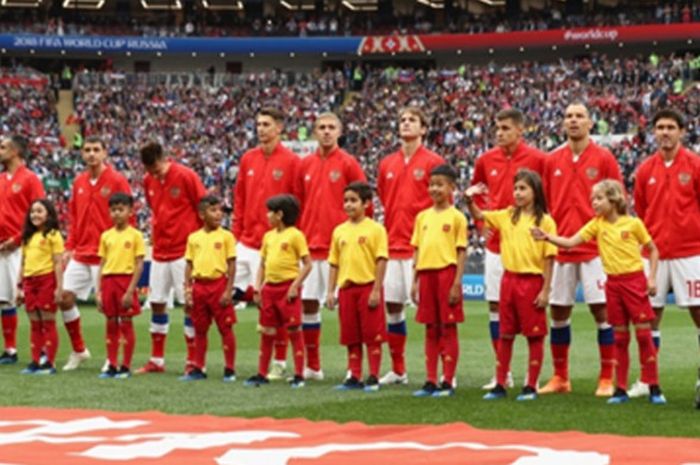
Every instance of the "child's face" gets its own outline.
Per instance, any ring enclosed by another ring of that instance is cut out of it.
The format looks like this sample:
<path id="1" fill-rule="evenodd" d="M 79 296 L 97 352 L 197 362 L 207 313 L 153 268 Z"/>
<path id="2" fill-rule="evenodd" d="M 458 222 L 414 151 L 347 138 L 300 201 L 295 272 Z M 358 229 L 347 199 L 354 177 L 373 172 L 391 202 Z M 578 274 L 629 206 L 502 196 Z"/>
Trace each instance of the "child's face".
<path id="1" fill-rule="evenodd" d="M 223 213 L 222 208 L 220 204 L 216 204 L 214 205 L 209 205 L 202 211 L 201 211 L 200 215 L 205 225 L 209 229 L 217 229 L 220 225 L 223 217 Z"/>
<path id="2" fill-rule="evenodd" d="M 267 214 L 267 218 L 269 223 L 271 227 L 276 228 L 283 224 L 283 212 L 281 211 L 276 211 L 268 210 Z"/>
<path id="3" fill-rule="evenodd" d="M 601 190 L 597 189 L 592 191 L 591 198 L 591 204 L 593 208 L 596 215 L 606 215 L 611 212 L 613 207 L 610 201 L 604 193 Z"/>
<path id="4" fill-rule="evenodd" d="M 39 228 L 45 224 L 48 216 L 48 212 L 44 205 L 39 202 L 36 202 L 32 204 L 30 211 L 30 222 L 34 227 Z"/>
<path id="5" fill-rule="evenodd" d="M 349 190 L 344 192 L 343 201 L 344 210 L 350 219 L 354 220 L 361 218 L 364 214 L 367 202 L 363 202 L 359 195 L 353 191 Z"/>
<path id="6" fill-rule="evenodd" d="M 125 225 L 128 221 L 131 214 L 131 209 L 128 205 L 120 204 L 109 206 L 110 216 L 113 222 L 117 226 L 121 226 Z"/>
<path id="7" fill-rule="evenodd" d="M 431 198 L 435 204 L 443 204 L 449 201 L 451 195 L 454 189 L 454 185 L 448 177 L 441 175 L 431 175 L 429 182 L 428 191 Z"/>
<path id="8" fill-rule="evenodd" d="M 534 192 L 532 188 L 523 180 L 519 180 L 515 182 L 513 194 L 514 198 L 514 202 L 517 207 L 524 207 L 529 205 L 533 203 L 534 199 Z"/>

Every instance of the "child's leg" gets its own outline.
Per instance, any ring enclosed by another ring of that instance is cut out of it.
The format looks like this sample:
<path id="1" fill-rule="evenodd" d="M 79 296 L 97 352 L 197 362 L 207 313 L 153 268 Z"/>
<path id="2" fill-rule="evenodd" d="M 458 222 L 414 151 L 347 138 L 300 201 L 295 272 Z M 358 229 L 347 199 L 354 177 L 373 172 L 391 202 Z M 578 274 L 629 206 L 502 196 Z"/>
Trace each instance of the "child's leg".
<path id="1" fill-rule="evenodd" d="M 381 343 L 367 343 L 367 352 L 369 372 L 370 376 L 378 377 L 380 370 L 382 354 L 382 348 Z"/>
<path id="2" fill-rule="evenodd" d="M 619 389 L 627 390 L 628 386 L 629 355 L 628 348 L 630 341 L 630 334 L 626 325 L 624 326 L 615 326 L 614 330 L 616 353 L 616 359 L 617 363 L 616 368 L 616 384 Z"/>
<path id="3" fill-rule="evenodd" d="M 120 332 L 124 343 L 123 354 L 123 361 L 122 365 L 128 369 L 130 369 L 135 346 L 135 337 L 132 319 L 131 317 L 121 317 L 120 322 Z"/>
<path id="4" fill-rule="evenodd" d="M 222 341 L 222 346 L 224 358 L 224 367 L 231 370 L 235 370 L 235 362 L 236 344 L 235 335 L 233 331 L 233 321 L 229 314 L 221 313 L 216 317 L 216 322 Z"/>
<path id="5" fill-rule="evenodd" d="M 274 345 L 274 360 L 280 363 L 284 363 L 286 361 L 287 351 L 288 342 L 289 338 L 287 330 L 285 327 L 278 328 Z"/>
<path id="6" fill-rule="evenodd" d="M 440 324 L 426 324 L 425 346 L 424 346 L 426 361 L 426 375 L 427 381 L 437 384 L 438 359 L 440 350 Z"/>
<path id="7" fill-rule="evenodd" d="M 512 356 L 514 340 L 514 334 L 503 334 L 503 329 L 502 327 L 499 337 L 497 359 L 498 360 L 496 374 L 496 378 L 497 384 L 504 386 L 506 385 L 508 372 L 510 371 L 510 364 Z"/>
<path id="8" fill-rule="evenodd" d="M 295 376 L 303 376 L 304 362 L 304 341 L 302 332 L 299 326 L 296 326 L 287 328 L 288 337 L 291 342 L 293 352 L 294 368 L 294 372 Z"/>
<path id="9" fill-rule="evenodd" d="M 276 338 L 276 329 L 271 327 L 262 327 L 260 331 L 261 336 L 259 356 L 258 373 L 261 376 L 266 377 L 274 346 Z"/>
<path id="10" fill-rule="evenodd" d="M 47 359 L 51 366 L 54 366 L 58 348 L 59 340 L 55 320 L 55 313 L 47 312 L 41 312 L 41 316 L 43 339 L 43 343 Z"/>
<path id="11" fill-rule="evenodd" d="M 201 370 L 205 369 L 206 355 L 208 344 L 207 335 L 211 322 L 211 318 L 206 308 L 201 310 L 201 315 L 194 317 L 193 315 L 193 322 L 195 330 L 195 366 Z"/>
<path id="12" fill-rule="evenodd" d="M 537 388 L 537 384 L 541 370 L 544 356 L 544 336 L 532 336 L 527 338 L 529 351 L 527 378 L 527 386 L 535 389 Z"/>
<path id="13" fill-rule="evenodd" d="M 362 365 L 363 351 L 361 342 L 355 344 L 351 344 L 347 346 L 348 354 L 348 368 L 352 377 L 360 380 L 362 376 Z"/>
<path id="14" fill-rule="evenodd" d="M 457 324 L 446 324 L 441 327 L 440 341 L 443 369 L 444 381 L 452 385 L 455 376 L 459 355 L 459 346 Z"/>
<path id="15" fill-rule="evenodd" d="M 42 324 L 40 317 L 40 313 L 37 309 L 37 311 L 28 312 L 30 320 L 30 344 L 32 361 L 38 364 L 44 344 L 44 338 Z"/>
<path id="16" fill-rule="evenodd" d="M 636 335 L 639 350 L 639 355 L 641 370 L 641 374 L 640 378 L 642 382 L 651 385 L 659 385 L 658 372 L 657 350 L 654 344 L 651 332 L 651 327 L 649 323 L 642 323 L 635 325 Z"/>
<path id="17" fill-rule="evenodd" d="M 107 357 L 110 366 L 117 367 L 118 365 L 118 353 L 120 341 L 119 322 L 118 317 L 107 317 L 106 322 L 106 345 Z"/>

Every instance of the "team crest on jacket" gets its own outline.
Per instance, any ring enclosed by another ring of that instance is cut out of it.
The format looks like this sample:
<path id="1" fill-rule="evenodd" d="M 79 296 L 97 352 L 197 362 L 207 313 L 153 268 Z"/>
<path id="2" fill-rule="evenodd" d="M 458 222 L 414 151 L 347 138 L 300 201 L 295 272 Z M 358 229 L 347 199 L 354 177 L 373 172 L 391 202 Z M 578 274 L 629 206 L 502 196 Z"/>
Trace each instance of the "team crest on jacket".
<path id="1" fill-rule="evenodd" d="M 687 185 L 691 180 L 691 176 L 690 174 L 685 172 L 681 172 L 680 174 L 679 172 L 678 178 L 681 185 Z"/>
<path id="2" fill-rule="evenodd" d="M 170 193 L 171 197 L 176 198 L 180 196 L 181 190 L 179 187 L 173 187 L 170 189 Z"/>
<path id="3" fill-rule="evenodd" d="M 47 243 L 46 239 L 41 239 L 39 245 L 43 247 L 44 245 L 45 247 Z"/>
<path id="4" fill-rule="evenodd" d="M 451 225 L 449 224 L 443 224 L 442 228 L 443 232 L 450 232 L 451 228 Z"/>
<path id="5" fill-rule="evenodd" d="M 215 242 L 214 247 L 217 251 L 218 250 L 222 249 L 223 245 L 221 242 Z"/>
<path id="6" fill-rule="evenodd" d="M 12 186 L 12 191 L 13 193 L 17 193 L 21 191 L 22 187 L 23 186 L 19 183 L 14 183 Z"/>
<path id="7" fill-rule="evenodd" d="M 279 181 L 282 177 L 284 173 L 284 171 L 280 169 L 274 169 L 272 172 L 273 179 L 277 181 Z"/>
<path id="8" fill-rule="evenodd" d="M 285 242 L 283 243 L 281 243 L 281 250 L 283 251 L 287 251 L 289 247 L 289 244 Z"/>
<path id="9" fill-rule="evenodd" d="M 416 180 L 422 180 L 425 176 L 425 170 L 421 168 L 416 168 L 413 173 Z"/>
<path id="10" fill-rule="evenodd" d="M 329 177 L 331 181 L 331 182 L 335 183 L 336 182 L 340 179 L 341 175 L 340 171 L 338 170 L 333 170 L 329 173 Z"/>
<path id="11" fill-rule="evenodd" d="M 358 243 L 361 244 L 361 245 L 366 243 L 367 239 L 365 236 L 360 236 L 358 239 Z"/>
<path id="12" fill-rule="evenodd" d="M 621 238 L 624 240 L 628 240 L 630 237 L 630 232 L 628 231 L 621 231 Z"/>
<path id="13" fill-rule="evenodd" d="M 131 242 L 127 241 L 124 244 L 124 248 L 126 249 L 130 249 L 132 245 L 131 246 Z"/>
<path id="14" fill-rule="evenodd" d="M 586 169 L 586 174 L 588 178 L 592 180 L 597 178 L 599 174 L 599 170 L 595 167 L 590 167 Z"/>
<path id="15" fill-rule="evenodd" d="M 100 190 L 100 192 L 101 196 L 106 197 L 108 197 L 111 192 L 111 190 L 109 187 L 105 186 Z"/>

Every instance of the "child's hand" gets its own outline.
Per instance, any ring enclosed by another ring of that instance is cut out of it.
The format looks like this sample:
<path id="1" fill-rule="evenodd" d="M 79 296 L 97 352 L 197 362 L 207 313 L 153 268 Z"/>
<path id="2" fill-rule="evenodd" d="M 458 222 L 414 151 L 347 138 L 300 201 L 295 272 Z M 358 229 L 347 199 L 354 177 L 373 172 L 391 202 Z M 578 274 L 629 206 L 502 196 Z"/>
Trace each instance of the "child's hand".
<path id="1" fill-rule="evenodd" d="M 261 294 L 260 290 L 255 289 L 253 293 L 253 301 L 259 308 L 261 305 Z"/>
<path id="2" fill-rule="evenodd" d="M 450 289 L 448 300 L 450 306 L 455 305 L 461 301 L 463 297 L 461 285 L 458 283 L 454 283 Z"/>
<path id="3" fill-rule="evenodd" d="M 220 307 L 226 307 L 232 303 L 232 294 L 230 289 L 226 289 L 221 296 L 219 303 Z"/>
<path id="4" fill-rule="evenodd" d="M 536 240 L 541 241 L 545 241 L 548 239 L 548 235 L 541 228 L 537 227 L 531 227 L 530 230 L 532 237 Z"/>
<path id="5" fill-rule="evenodd" d="M 538 308 L 542 308 L 545 309 L 548 305 L 548 297 L 549 293 L 544 290 L 541 290 L 534 301 L 534 303 Z"/>
<path id="6" fill-rule="evenodd" d="M 378 307 L 380 302 L 380 296 L 381 298 L 380 291 L 377 289 L 373 289 L 370 294 L 368 300 L 368 306 L 370 309 L 374 309 Z"/>
<path id="7" fill-rule="evenodd" d="M 296 284 L 291 284 L 289 288 L 287 294 L 287 301 L 290 302 L 297 298 L 299 293 L 298 290 L 298 285 Z"/>
<path id="8" fill-rule="evenodd" d="M 123 295 L 123 296 L 121 300 L 121 305 L 123 309 L 127 310 L 131 308 L 133 300 L 133 293 L 128 292 Z"/>
<path id="9" fill-rule="evenodd" d="M 187 311 L 191 310 L 193 306 L 193 297 L 191 292 L 186 292 L 185 299 L 185 304 Z"/>
<path id="10" fill-rule="evenodd" d="M 478 183 L 478 184 L 471 186 L 464 191 L 464 194 L 467 199 L 471 200 L 474 195 L 479 195 L 484 194 L 488 192 L 488 187 L 483 183 Z"/>
<path id="11" fill-rule="evenodd" d="M 97 291 L 95 295 L 95 298 L 97 309 L 100 313 L 104 313 L 101 291 Z"/>
<path id="12" fill-rule="evenodd" d="M 57 305 L 60 304 L 61 300 L 62 300 L 63 290 L 59 288 L 57 288 L 54 295 L 54 301 Z"/>
<path id="13" fill-rule="evenodd" d="M 417 305 L 418 303 L 419 292 L 417 283 L 414 281 L 411 288 L 411 298 L 413 302 Z"/>
<path id="14" fill-rule="evenodd" d="M 336 300 L 334 295 L 332 292 L 328 292 L 326 298 L 325 305 L 330 311 L 334 310 L 336 304 Z"/>
<path id="15" fill-rule="evenodd" d="M 21 306 L 24 302 L 25 298 L 23 289 L 20 287 L 18 287 L 16 295 L 16 303 L 17 307 Z"/>
<path id="16" fill-rule="evenodd" d="M 652 297 L 656 295 L 657 293 L 657 287 L 656 283 L 655 278 L 651 277 L 649 279 L 648 277 L 647 287 L 647 291 L 648 295 Z"/>

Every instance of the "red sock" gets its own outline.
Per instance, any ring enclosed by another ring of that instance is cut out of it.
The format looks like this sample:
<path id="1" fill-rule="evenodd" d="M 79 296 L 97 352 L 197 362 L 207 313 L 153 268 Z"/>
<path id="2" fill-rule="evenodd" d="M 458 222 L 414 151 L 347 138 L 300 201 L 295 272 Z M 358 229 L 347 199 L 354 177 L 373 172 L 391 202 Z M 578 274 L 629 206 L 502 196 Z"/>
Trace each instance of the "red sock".
<path id="1" fill-rule="evenodd" d="M 135 337 L 133 324 L 132 320 L 129 318 L 120 320 L 120 331 L 124 346 L 123 351 L 123 360 L 122 365 L 130 369 L 135 346 Z"/>
<path id="2" fill-rule="evenodd" d="M 452 385 L 455 376 L 459 355 L 459 346 L 458 333 L 456 323 L 442 326 L 440 341 L 444 380 Z"/>
<path id="3" fill-rule="evenodd" d="M 381 344 L 375 343 L 367 344 L 367 352 L 369 371 L 369 376 L 379 377 L 380 368 L 381 364 L 382 352 L 382 348 Z"/>
<path id="4" fill-rule="evenodd" d="M 107 358 L 111 366 L 118 367 L 118 359 L 117 361 L 120 340 L 119 327 L 119 321 L 115 318 L 108 318 L 106 322 L 106 344 Z"/>
<path id="5" fill-rule="evenodd" d="M 231 324 L 222 323 L 218 325 L 219 332 L 222 340 L 222 347 L 224 359 L 224 368 L 234 370 L 235 368 L 235 362 L 236 344 L 235 335 Z"/>
<path id="6" fill-rule="evenodd" d="M 5 342 L 5 349 L 16 349 L 16 337 L 18 324 L 18 320 L 16 310 L 12 309 L 11 311 L 7 311 L 3 310 L 1 318 L 3 334 Z"/>
<path id="7" fill-rule="evenodd" d="M 151 333 L 152 344 L 152 348 L 151 357 L 154 358 L 163 359 L 164 357 L 165 345 L 167 334 L 159 333 L 155 333 Z M 197 357 L 196 340 L 196 336 L 195 334 L 194 343 L 194 355 L 191 360 L 192 360 L 196 363 Z M 189 346 L 188 348 L 188 357 L 189 355 Z"/>
<path id="8" fill-rule="evenodd" d="M 195 331 L 195 349 L 196 353 L 194 362 L 196 367 L 202 370 L 205 368 L 206 358 L 206 354 L 208 346 L 208 339 L 207 337 L 208 329 L 201 328 Z"/>
<path id="9" fill-rule="evenodd" d="M 76 319 L 68 322 L 64 322 L 65 327 L 68 333 L 70 338 L 73 351 L 79 353 L 85 351 L 85 346 L 81 331 L 81 320 L 79 316 Z"/>
<path id="10" fill-rule="evenodd" d="M 285 361 L 287 354 L 288 339 L 289 339 L 287 328 L 283 327 L 277 329 L 277 332 L 274 344 L 274 360 L 281 361 Z"/>
<path id="11" fill-rule="evenodd" d="M 629 357 L 628 348 L 630 341 L 630 333 L 627 331 L 615 331 L 614 335 L 616 351 L 615 353 L 616 363 L 616 383 L 617 387 L 626 390 L 628 385 Z"/>
<path id="12" fill-rule="evenodd" d="M 392 361 L 392 371 L 400 376 L 406 373 L 405 360 L 405 349 L 407 337 L 405 334 L 390 332 L 388 334 L 388 344 Z"/>
<path id="13" fill-rule="evenodd" d="M 658 385 L 659 383 L 657 357 L 657 351 L 654 345 L 652 336 L 649 328 L 637 329 L 636 330 L 636 336 L 639 349 L 639 355 L 641 370 L 641 381 L 650 385 Z"/>
<path id="14" fill-rule="evenodd" d="M 599 351 L 601 363 L 600 379 L 612 379 L 615 363 L 615 348 L 614 344 L 600 345 L 599 343 Z"/>
<path id="15" fill-rule="evenodd" d="M 186 346 L 186 361 L 191 362 L 195 360 L 196 355 L 196 351 L 195 338 L 184 335 L 185 342 Z"/>
<path id="16" fill-rule="evenodd" d="M 554 374 L 565 380 L 569 380 L 568 363 L 569 344 L 557 344 L 551 343 L 551 350 L 554 369 Z"/>
<path id="17" fill-rule="evenodd" d="M 320 353 L 319 349 L 320 339 L 320 323 L 318 326 L 310 327 L 303 327 L 303 336 L 305 345 L 307 366 L 311 369 L 317 371 L 321 370 L 320 363 Z"/>
<path id="18" fill-rule="evenodd" d="M 259 357 L 258 374 L 263 376 L 267 376 L 270 360 L 272 356 L 272 353 L 275 340 L 275 335 L 270 335 L 262 333 L 261 336 Z"/>
<path id="19" fill-rule="evenodd" d="M 362 354 L 363 350 L 361 344 L 352 344 L 347 346 L 348 354 L 348 367 L 352 377 L 354 377 L 360 381 L 362 374 Z"/>
<path id="20" fill-rule="evenodd" d="M 53 366 L 55 362 L 56 354 L 58 349 L 59 341 L 55 320 L 47 320 L 42 322 L 43 342 L 48 362 Z"/>
<path id="21" fill-rule="evenodd" d="M 40 359 L 42 350 L 44 345 L 44 337 L 42 329 L 42 322 L 39 320 L 30 320 L 30 337 L 31 353 L 32 361 L 38 363 Z"/>
<path id="22" fill-rule="evenodd" d="M 536 389 L 543 362 L 544 356 L 544 336 L 527 337 L 529 350 L 528 363 L 527 386 Z"/>
<path id="23" fill-rule="evenodd" d="M 497 383 L 504 387 L 506 387 L 507 375 L 510 370 L 510 364 L 513 350 L 514 338 L 512 337 L 508 338 L 500 337 L 499 339 L 497 357 L 497 362 L 496 377 Z"/>
<path id="24" fill-rule="evenodd" d="M 426 325 L 425 345 L 424 347 L 425 353 L 426 373 L 427 381 L 437 384 L 438 359 L 440 350 L 440 330 L 438 325 L 433 324 Z"/>
<path id="25" fill-rule="evenodd" d="M 296 376 L 303 376 L 304 362 L 304 342 L 302 333 L 300 329 L 288 332 L 289 338 L 291 342 L 293 352 L 294 368 L 294 372 Z"/>

